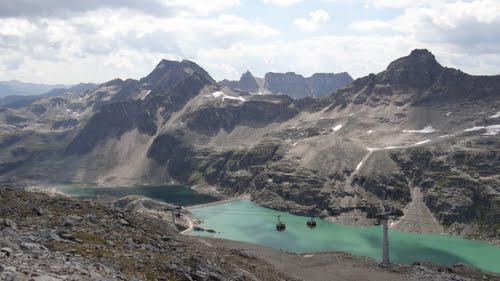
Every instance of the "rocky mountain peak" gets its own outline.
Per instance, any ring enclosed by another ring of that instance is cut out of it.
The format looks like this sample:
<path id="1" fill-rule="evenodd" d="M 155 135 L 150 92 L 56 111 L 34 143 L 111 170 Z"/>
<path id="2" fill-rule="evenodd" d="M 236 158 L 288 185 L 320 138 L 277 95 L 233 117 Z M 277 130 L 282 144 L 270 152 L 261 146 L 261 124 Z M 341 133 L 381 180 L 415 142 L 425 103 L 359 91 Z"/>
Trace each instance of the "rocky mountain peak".
<path id="1" fill-rule="evenodd" d="M 242 90 L 250 92 L 255 92 L 257 91 L 259 87 L 256 80 L 250 71 L 246 71 L 241 77 L 239 81 L 239 85 L 241 89 Z"/>
<path id="2" fill-rule="evenodd" d="M 205 70 L 194 62 L 187 60 L 177 61 L 173 61 L 164 59 L 160 61 L 160 62 L 150 74 L 141 80 L 141 82 L 146 84 L 153 85 L 163 81 L 173 82 L 177 82 L 184 79 L 188 76 L 192 75 L 193 73 L 197 73 L 206 78 L 209 82 L 216 83 Z"/>
<path id="3" fill-rule="evenodd" d="M 250 92 L 257 92 L 259 88 L 259 86 L 255 78 L 251 72 L 247 71 L 241 76 L 240 80 L 236 81 L 232 81 L 225 79 L 219 82 L 220 85 L 239 90 Z"/>
<path id="4" fill-rule="evenodd" d="M 385 82 L 402 85 L 403 84 L 413 87 L 422 89 L 431 86 L 435 81 L 444 68 L 438 63 L 434 55 L 426 49 L 415 49 L 407 56 L 398 59 L 390 63 L 383 75 L 382 80 Z"/>
<path id="5" fill-rule="evenodd" d="M 255 79 L 253 75 L 250 71 L 247 70 L 245 73 L 244 72 L 240 78 L 240 82 L 247 81 L 253 81 L 251 80 L 255 81 Z"/>
<path id="6" fill-rule="evenodd" d="M 117 78 L 106 82 L 101 85 L 102 86 L 106 87 L 109 86 L 115 86 L 120 85 L 125 81 L 121 80 L 123 79 Z"/>

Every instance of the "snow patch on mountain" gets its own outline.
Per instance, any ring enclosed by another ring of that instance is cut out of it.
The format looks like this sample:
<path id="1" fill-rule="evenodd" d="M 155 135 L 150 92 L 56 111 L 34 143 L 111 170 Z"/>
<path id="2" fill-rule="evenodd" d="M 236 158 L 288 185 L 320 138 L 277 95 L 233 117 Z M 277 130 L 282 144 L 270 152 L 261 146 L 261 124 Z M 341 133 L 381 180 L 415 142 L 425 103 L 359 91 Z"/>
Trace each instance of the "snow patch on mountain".
<path id="1" fill-rule="evenodd" d="M 500 131 L 500 125 L 493 125 L 491 126 L 487 126 L 486 128 L 487 132 L 482 135 L 493 136 L 494 136 L 498 134 Z"/>
<path id="2" fill-rule="evenodd" d="M 403 132 L 408 133 L 421 133 L 425 134 L 437 132 L 436 131 L 431 125 L 429 125 L 420 130 L 403 130 Z"/>
<path id="3" fill-rule="evenodd" d="M 222 97 L 222 100 L 228 99 L 233 100 L 238 100 L 243 102 L 247 101 L 242 97 L 238 97 L 226 95 L 226 94 L 220 91 L 217 91 L 213 93 L 210 95 L 216 98 Z"/>
<path id="4" fill-rule="evenodd" d="M 419 145 L 427 143 L 431 141 L 430 139 L 428 139 L 418 142 L 417 142 L 413 145 Z"/>
<path id="5" fill-rule="evenodd" d="M 497 135 L 500 131 L 500 124 L 495 124 L 497 125 L 483 126 L 477 126 L 465 129 L 464 132 L 470 132 L 482 130 L 486 130 L 486 131 L 483 135 L 489 136 L 493 136 Z"/>
<path id="6" fill-rule="evenodd" d="M 489 117 L 492 118 L 499 118 L 500 116 L 500 111 L 497 112 L 497 113 Z"/>
<path id="7" fill-rule="evenodd" d="M 359 170 L 363 164 L 363 161 L 362 161 L 357 165 L 356 170 Z"/>

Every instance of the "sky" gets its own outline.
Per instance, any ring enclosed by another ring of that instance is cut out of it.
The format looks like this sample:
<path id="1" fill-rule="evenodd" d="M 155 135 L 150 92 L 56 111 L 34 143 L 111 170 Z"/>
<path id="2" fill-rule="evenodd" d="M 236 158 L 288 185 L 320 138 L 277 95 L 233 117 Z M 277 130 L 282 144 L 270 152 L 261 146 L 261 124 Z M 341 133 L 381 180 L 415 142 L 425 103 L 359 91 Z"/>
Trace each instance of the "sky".
<path id="1" fill-rule="evenodd" d="M 0 81 L 15 79 L 28 82 L 72 84 L 82 82 L 103 82 L 116 78 L 139 78 L 147 75 L 163 58 L 176 60 L 189 59 L 203 67 L 217 80 L 239 78 L 244 71 L 249 70 L 256 76 L 262 76 L 267 72 L 281 72 L 292 71 L 308 76 L 316 72 L 348 72 L 355 78 L 382 71 L 393 60 L 406 55 L 414 48 L 428 48 L 441 64 L 460 69 L 471 74 L 500 74 L 500 0 L 481 0 L 459 1 L 433 0 L 190 0 L 0 0 Z"/>

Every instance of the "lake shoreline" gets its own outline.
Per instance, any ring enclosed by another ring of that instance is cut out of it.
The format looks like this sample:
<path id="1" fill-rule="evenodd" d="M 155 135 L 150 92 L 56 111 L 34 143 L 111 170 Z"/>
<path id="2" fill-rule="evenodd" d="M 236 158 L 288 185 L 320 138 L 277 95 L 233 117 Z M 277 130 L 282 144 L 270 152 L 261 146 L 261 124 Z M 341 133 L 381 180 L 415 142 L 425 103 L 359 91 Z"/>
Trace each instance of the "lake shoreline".
<path id="1" fill-rule="evenodd" d="M 183 186 L 190 189 L 195 193 L 201 195 L 207 195 L 213 197 L 215 201 L 208 204 L 209 205 L 200 204 L 197 206 L 188 206 L 184 207 L 192 210 L 199 208 L 233 202 L 240 200 L 251 200 L 251 194 L 245 194 L 237 196 L 227 196 L 219 192 L 215 186 L 207 185 L 200 185 L 188 186 L 177 183 L 167 183 L 164 185 L 150 185 L 152 184 L 140 185 L 121 186 L 118 188 L 131 188 L 138 187 L 142 188 L 165 187 Z M 97 183 L 71 182 L 67 182 L 65 183 L 41 183 L 28 185 L 19 187 L 25 189 L 38 190 L 55 193 L 66 196 L 74 196 L 76 195 L 61 192 L 60 187 L 68 186 L 85 190 L 107 188 L 111 187 Z M 324 219 L 334 223 L 338 223 L 351 226 L 369 227 L 374 225 L 372 221 L 360 223 L 361 220 L 354 221 L 342 220 L 342 216 L 336 217 L 326 217 Z M 469 237 L 462 235 L 456 235 L 445 230 L 440 234 L 448 235 L 469 240 L 488 243 L 496 246 L 500 246 L 500 239 L 483 239 L 476 237 Z M 252 201 L 254 204 L 275 210 L 267 205 Z M 297 214 L 292 210 L 285 210 L 285 212 L 292 214 Z M 418 231 L 414 232 L 403 229 L 399 229 L 405 232 L 418 233 Z M 397 226 L 397 223 L 401 218 L 392 222 Z M 391 224 L 390 229 L 396 229 Z M 150 198 L 152 199 L 162 201 L 155 198 Z M 423 233 L 433 233 L 424 231 Z"/>
<path id="2" fill-rule="evenodd" d="M 202 204 L 194 205 L 185 207 L 185 209 L 190 210 L 192 210 L 202 208 L 219 205 L 229 203 L 238 201 L 243 200 L 250 200 L 251 198 L 252 197 L 248 194 L 244 194 L 242 195 L 238 195 L 240 196 L 226 198 L 218 201 Z"/>
<path id="3" fill-rule="evenodd" d="M 317 220 L 318 224 L 317 228 L 313 230 L 307 229 L 305 225 L 308 217 L 299 216 L 263 207 L 249 200 L 232 199 L 220 201 L 205 205 L 206 210 L 202 210 L 202 206 L 188 210 L 195 226 L 199 227 L 201 231 L 186 231 L 182 233 L 202 237 L 212 237 L 244 242 L 299 254 L 311 253 L 346 252 L 359 256 L 378 258 L 381 242 L 381 227 L 359 227 L 348 225 L 334 224 L 325 220 Z M 458 262 L 467 262 L 484 270 L 497 270 L 491 259 L 500 256 L 500 247 L 484 241 L 477 241 L 445 234 L 430 233 L 426 234 L 406 232 L 396 229 L 391 229 L 389 237 L 391 242 L 391 255 L 396 262 L 407 264 L 424 261 L 450 266 Z M 283 233 L 276 232 L 274 228 L 275 221 L 278 214 L 288 227 Z M 206 230 L 215 230 L 211 232 Z"/>
<path id="4" fill-rule="evenodd" d="M 198 210 L 201 208 L 215 207 L 220 205 L 232 203 L 239 201 L 247 201 L 258 206 L 262 207 L 254 202 L 250 201 L 250 195 L 247 194 L 208 203 L 200 204 L 193 205 L 185 208 L 183 208 L 189 212 L 188 216 L 191 218 L 195 218 L 192 224 L 190 224 L 188 219 L 188 229 L 180 233 L 190 235 L 188 234 L 193 234 L 192 228 L 203 223 L 196 220 L 195 216 L 190 212 L 193 211 Z M 329 253 L 333 250 L 325 249 L 320 251 L 315 251 L 299 252 L 303 255 L 308 254 L 316 255 L 324 253 Z M 216 231 L 220 231 L 220 229 L 210 227 L 206 227 L 206 229 L 215 229 Z M 358 256 L 363 256 L 358 253 L 349 253 Z M 336 250 L 332 252 L 346 252 L 342 250 L 338 251 Z M 231 239 L 232 241 L 239 242 L 240 240 Z M 262 245 L 258 245 L 264 247 L 270 247 L 267 245 Z M 452 237 L 457 237 L 455 236 L 446 235 Z M 151 198 L 155 201 L 157 199 Z M 481 242 L 487 242 L 485 241 L 478 241 Z M 32 188 L 36 190 L 36 187 Z M 469 241 L 474 241 L 473 239 Z M 251 242 L 249 243 L 256 244 Z M 67 194 L 61 193 L 65 195 Z M 73 197 L 72 195 L 69 196 Z M 242 242 L 245 243 L 245 241 Z M 194 235 L 195 236 L 199 235 Z"/>

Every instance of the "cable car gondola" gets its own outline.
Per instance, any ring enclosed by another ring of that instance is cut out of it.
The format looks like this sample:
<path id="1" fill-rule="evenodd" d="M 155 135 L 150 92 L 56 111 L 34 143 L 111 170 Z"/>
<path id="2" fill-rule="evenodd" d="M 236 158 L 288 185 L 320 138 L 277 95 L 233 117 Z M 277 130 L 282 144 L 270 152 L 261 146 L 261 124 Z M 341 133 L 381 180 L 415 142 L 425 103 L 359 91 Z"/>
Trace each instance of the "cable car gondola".
<path id="1" fill-rule="evenodd" d="M 306 222 L 307 227 L 311 229 L 314 229 L 317 225 L 316 221 L 312 218 Z"/>
<path id="2" fill-rule="evenodd" d="M 280 219 L 280 216 L 278 216 L 278 221 L 276 225 L 276 231 L 281 232 L 285 230 L 286 228 L 285 222 L 284 224 Z"/>

